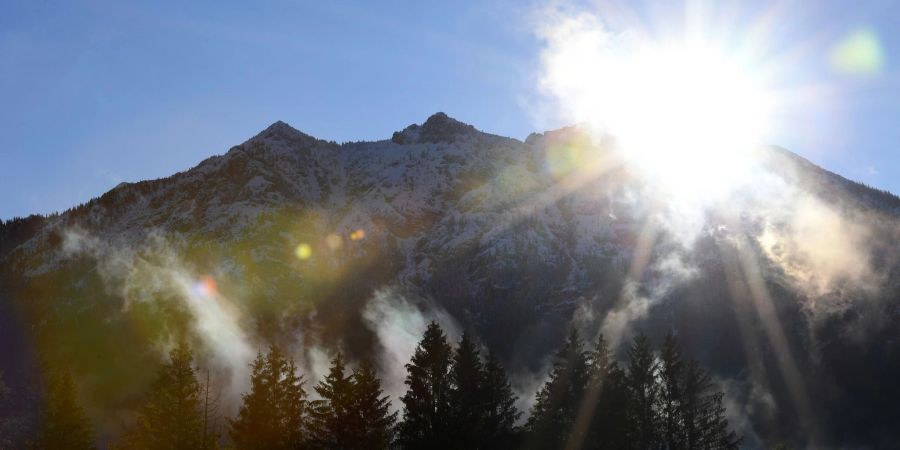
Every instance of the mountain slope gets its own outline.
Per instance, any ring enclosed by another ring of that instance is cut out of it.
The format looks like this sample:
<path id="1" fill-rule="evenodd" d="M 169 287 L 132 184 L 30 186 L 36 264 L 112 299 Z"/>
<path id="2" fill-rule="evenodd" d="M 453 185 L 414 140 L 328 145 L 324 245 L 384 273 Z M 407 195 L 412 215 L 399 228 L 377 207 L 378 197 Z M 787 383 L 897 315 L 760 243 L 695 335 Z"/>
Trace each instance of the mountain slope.
<path id="1" fill-rule="evenodd" d="M 884 318 L 896 313 L 896 238 L 900 199 L 834 175 L 783 149 L 763 149 L 764 188 L 734 194 L 699 213 L 683 211 L 626 162 L 611 142 L 574 127 L 530 136 L 525 142 L 489 134 L 439 113 L 382 141 L 339 144 L 318 140 L 279 121 L 241 145 L 168 178 L 120 185 L 101 197 L 59 215 L 9 222 L 0 227 L 3 302 L 31 327 L 29 338 L 48 357 L 66 359 L 76 368 L 96 416 L 106 418 L 130 407 L 164 345 L 183 333 L 194 337 L 224 369 L 240 366 L 241 360 L 221 362 L 239 346 L 254 348 L 270 340 L 301 348 L 342 346 L 352 354 L 391 353 L 378 325 L 367 319 L 373 300 L 387 295 L 413 303 L 415 311 L 445 313 L 461 327 L 471 328 L 523 378 L 541 371 L 541 361 L 570 326 L 626 339 L 634 329 L 675 330 L 694 354 L 712 368 L 728 388 L 750 444 L 785 439 L 827 445 L 875 445 L 895 439 L 885 399 L 900 399 L 900 392 L 865 392 L 866 379 L 883 382 L 900 374 L 900 366 L 878 362 L 894 354 L 896 344 L 882 340 L 897 327 Z M 874 406 L 849 419 L 833 414 L 852 401 Z M 217 352 L 217 342 L 233 343 Z M 212 288 L 215 302 L 204 300 Z"/>

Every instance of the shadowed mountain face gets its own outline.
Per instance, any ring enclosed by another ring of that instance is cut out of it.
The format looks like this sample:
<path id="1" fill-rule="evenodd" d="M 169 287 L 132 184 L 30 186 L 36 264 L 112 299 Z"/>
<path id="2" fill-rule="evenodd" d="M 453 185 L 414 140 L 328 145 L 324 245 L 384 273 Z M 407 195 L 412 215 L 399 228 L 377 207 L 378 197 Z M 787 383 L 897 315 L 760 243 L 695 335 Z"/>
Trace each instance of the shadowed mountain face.
<path id="1" fill-rule="evenodd" d="M 897 302 L 897 229 L 900 199 L 831 174 L 779 148 L 760 150 L 760 184 L 725 195 L 697 210 L 670 200 L 650 181 L 642 179 L 610 142 L 573 127 L 531 136 L 524 142 L 491 135 L 439 113 L 382 141 L 338 144 L 315 139 L 279 121 L 241 145 L 168 178 L 120 185 L 97 199 L 58 215 L 15 220 L 0 225 L 2 310 L 20 330 L 0 334 L 12 348 L 34 349 L 8 355 L 3 365 L 13 378 L 34 372 L 31 353 L 72 366 L 93 415 L 114 434 L 116 413 L 130 410 L 168 346 L 183 336 L 196 342 L 206 363 L 239 391 L 246 379 L 243 369 L 258 347 L 274 341 L 292 348 L 310 372 L 316 373 L 316 351 L 340 347 L 355 356 L 378 354 L 388 386 L 402 384 L 388 366 L 409 357 L 407 336 L 418 337 L 423 318 L 437 318 L 456 328 L 471 329 L 510 366 L 523 398 L 529 396 L 546 357 L 572 325 L 592 337 L 601 331 L 616 345 L 641 329 L 660 334 L 673 328 L 691 355 L 701 360 L 725 387 L 733 422 L 751 447 L 785 440 L 802 445 L 879 447 L 900 440 L 894 425 L 900 414 Z"/>

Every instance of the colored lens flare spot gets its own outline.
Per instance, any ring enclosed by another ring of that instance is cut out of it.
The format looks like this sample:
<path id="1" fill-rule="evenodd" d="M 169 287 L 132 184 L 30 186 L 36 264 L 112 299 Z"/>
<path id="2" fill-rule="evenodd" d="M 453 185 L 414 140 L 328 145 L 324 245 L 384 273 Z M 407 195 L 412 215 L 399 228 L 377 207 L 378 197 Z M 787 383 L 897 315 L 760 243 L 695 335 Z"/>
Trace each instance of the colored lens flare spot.
<path id="1" fill-rule="evenodd" d="M 325 240 L 327 246 L 333 251 L 338 250 L 342 246 L 343 242 L 342 238 L 338 235 L 333 233 L 327 236 Z"/>
<path id="2" fill-rule="evenodd" d="M 215 281 L 212 277 L 207 275 L 201 278 L 196 284 L 195 289 L 197 293 L 203 296 L 212 296 L 218 294 L 217 286 Z"/>
<path id="3" fill-rule="evenodd" d="M 309 259 L 312 255 L 312 249 L 310 245 L 305 243 L 301 243 L 296 247 L 295 252 L 296 257 L 301 260 L 305 260 Z"/>
<path id="4" fill-rule="evenodd" d="M 364 239 L 366 235 L 365 231 L 362 229 L 357 229 L 350 234 L 350 239 L 354 241 L 358 241 Z"/>
<path id="5" fill-rule="evenodd" d="M 854 31 L 846 36 L 833 48 L 829 57 L 829 62 L 834 69 L 839 72 L 852 75 L 868 75 L 880 72 L 884 65 L 884 52 L 877 34 L 870 28 L 865 27 Z"/>

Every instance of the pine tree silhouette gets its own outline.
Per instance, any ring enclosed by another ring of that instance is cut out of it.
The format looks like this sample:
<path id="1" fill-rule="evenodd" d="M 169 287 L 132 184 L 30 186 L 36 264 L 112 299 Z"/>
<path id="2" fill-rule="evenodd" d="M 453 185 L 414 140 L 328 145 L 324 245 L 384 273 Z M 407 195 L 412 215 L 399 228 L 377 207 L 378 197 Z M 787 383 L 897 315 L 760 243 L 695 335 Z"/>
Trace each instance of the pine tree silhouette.
<path id="1" fill-rule="evenodd" d="M 137 424 L 125 437 L 123 448 L 162 449 L 194 449 L 201 448 L 203 444 L 203 415 L 200 385 L 193 367 L 193 354 L 186 344 L 182 343 L 170 352 L 169 361 L 161 367 L 148 395 L 146 403 L 140 411 Z"/>
<path id="2" fill-rule="evenodd" d="M 631 397 L 629 412 L 633 422 L 634 432 L 633 441 L 638 449 L 652 449 L 658 444 L 658 421 L 657 406 L 659 391 L 657 376 L 659 368 L 648 338 L 645 334 L 639 334 L 634 340 L 628 354 L 628 368 L 627 383 Z"/>
<path id="3" fill-rule="evenodd" d="M 661 423 L 660 438 L 664 447 L 673 450 L 687 449 L 683 431 L 684 427 L 683 409 L 682 405 L 683 401 L 684 365 L 679 347 L 674 334 L 670 331 L 665 338 L 660 351 L 659 372 L 659 412 Z"/>
<path id="4" fill-rule="evenodd" d="M 282 431 L 282 447 L 288 449 L 300 448 L 307 438 L 307 421 L 308 404 L 304 387 L 305 382 L 304 377 L 300 374 L 293 358 L 288 358 L 286 370 L 283 376 L 279 382 L 281 395 L 277 404 L 279 421 Z"/>
<path id="5" fill-rule="evenodd" d="M 612 358 L 608 344 L 603 335 L 600 335 L 594 349 L 588 355 L 589 373 L 589 381 L 578 419 L 580 423 L 588 423 L 588 430 L 584 433 L 585 439 L 582 448 L 626 448 L 628 442 L 629 424 L 627 413 L 629 399 L 623 373 L 616 362 Z M 570 439 L 568 448 L 578 448 L 577 443 Z"/>
<path id="6" fill-rule="evenodd" d="M 271 346 L 267 355 L 259 353 L 251 365 L 251 390 L 245 394 L 237 416 L 229 425 L 229 435 L 235 447 L 239 449 L 283 449 L 294 448 L 304 441 L 306 406 L 306 394 L 303 388 L 303 378 L 298 374 L 293 360 L 285 356 L 277 346 Z"/>
<path id="7" fill-rule="evenodd" d="M 518 448 L 518 431 L 515 426 L 522 413 L 515 408 L 516 398 L 505 371 L 493 354 L 488 352 L 485 361 L 480 390 L 483 414 L 483 442 L 479 448 L 492 449 Z"/>
<path id="8" fill-rule="evenodd" d="M 452 444 L 448 435 L 448 429 L 450 380 L 449 373 L 452 351 L 440 326 L 434 320 L 428 326 L 410 362 L 406 366 L 408 374 L 405 382 L 409 389 L 402 398 L 403 406 L 403 421 L 399 428 L 399 443 L 406 449 L 438 449 L 451 448 Z"/>
<path id="9" fill-rule="evenodd" d="M 376 376 L 374 368 L 368 362 L 364 362 L 353 372 L 353 377 L 351 410 L 354 416 L 349 428 L 357 449 L 387 449 L 393 441 L 395 424 L 397 420 L 397 412 L 390 412 L 390 401 L 388 396 L 383 393 L 380 380 Z"/>
<path id="10" fill-rule="evenodd" d="M 483 440 L 485 430 L 484 415 L 484 399 L 482 395 L 483 369 L 479 351 L 468 333 L 464 333 L 454 354 L 449 375 L 450 385 L 448 400 L 450 404 L 448 422 L 450 429 L 449 435 L 454 440 L 454 447 L 476 449 Z"/>
<path id="11" fill-rule="evenodd" d="M 389 447 L 392 442 L 397 413 L 390 413 L 390 400 L 383 393 L 380 382 L 370 364 L 364 362 L 352 374 L 348 375 L 342 354 L 338 353 L 332 360 L 329 374 L 314 388 L 323 399 L 313 402 L 312 411 L 312 440 L 310 444 L 312 448 L 349 450 L 384 449 Z"/>
<path id="12" fill-rule="evenodd" d="M 344 450 L 354 448 L 358 448 L 353 436 L 349 429 L 356 413 L 353 409 L 353 382 L 351 375 L 347 373 L 342 354 L 338 353 L 332 360 L 328 375 L 315 386 L 316 391 L 322 399 L 312 402 L 311 406 L 312 422 L 312 444 L 314 448 Z"/>
<path id="13" fill-rule="evenodd" d="M 588 368 L 583 342 L 574 328 L 570 333 L 564 345 L 555 356 L 549 378 L 536 395 L 536 401 L 526 424 L 528 447 L 555 449 L 564 448 L 567 442 L 573 438 L 571 434 L 588 383 Z M 579 442 L 583 441 L 583 436 L 575 436 L 574 439 Z"/>
<path id="14" fill-rule="evenodd" d="M 271 391 L 271 387 L 265 374 L 267 369 L 265 357 L 260 351 L 251 364 L 251 387 L 249 392 L 243 395 L 243 401 L 236 418 L 229 423 L 229 434 L 233 443 L 237 449 L 262 449 L 277 445 L 277 439 L 276 414 Z"/>
<path id="15" fill-rule="evenodd" d="M 734 432 L 729 429 L 723 404 L 724 393 L 712 391 L 713 385 L 709 376 L 699 365 L 696 361 L 691 361 L 686 365 L 684 373 L 682 404 L 684 447 L 691 449 L 710 449 L 738 449 L 741 440 Z"/>
<path id="16" fill-rule="evenodd" d="M 78 450 L 94 448 L 92 430 L 84 411 L 78 403 L 74 382 L 68 370 L 62 369 L 49 369 L 46 381 L 46 388 L 44 398 L 38 416 L 36 435 L 32 443 L 32 447 L 38 449 L 67 449 Z"/>

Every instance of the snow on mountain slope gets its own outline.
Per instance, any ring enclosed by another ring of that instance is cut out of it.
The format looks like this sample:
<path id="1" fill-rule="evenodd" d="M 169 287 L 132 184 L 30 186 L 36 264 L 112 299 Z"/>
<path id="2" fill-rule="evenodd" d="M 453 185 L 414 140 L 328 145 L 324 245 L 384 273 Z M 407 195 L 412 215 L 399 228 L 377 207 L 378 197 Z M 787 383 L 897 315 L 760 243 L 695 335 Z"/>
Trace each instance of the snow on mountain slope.
<path id="1" fill-rule="evenodd" d="M 765 398 L 750 395 L 762 389 L 779 399 L 788 398 L 777 363 L 787 355 L 803 356 L 799 370 L 805 374 L 829 358 L 828 347 L 863 325 L 887 334 L 891 326 L 873 319 L 897 306 L 877 300 L 895 289 L 898 198 L 843 179 L 779 148 L 763 152 L 773 182 L 760 192 L 736 193 L 691 221 L 681 223 L 684 211 L 655 193 L 649 181 L 636 177 L 608 142 L 573 127 L 530 136 L 525 142 L 489 134 L 437 112 L 421 125 L 412 125 L 383 141 L 336 144 L 310 137 L 279 121 L 249 140 L 186 171 L 162 179 L 121 184 L 99 198 L 59 215 L 4 224 L 0 238 L 0 291 L 59 353 L 83 346 L 114 353 L 124 342 L 139 350 L 112 363 L 85 356 L 77 361 L 85 374 L 102 366 L 124 386 L 141 381 L 133 372 L 147 356 L 146 349 L 170 338 L 184 314 L 173 298 L 193 294 L 166 286 L 212 279 L 236 328 L 265 341 L 301 333 L 305 343 L 340 344 L 358 353 L 369 351 L 377 334 L 359 313 L 380 289 L 393 288 L 448 312 L 461 326 L 470 327 L 512 367 L 534 371 L 572 321 L 590 333 L 628 330 L 653 323 L 678 329 L 682 340 L 723 379 L 736 380 L 734 395 L 757 415 L 752 418 L 756 429 L 775 429 L 791 409 L 767 410 Z M 754 261 L 775 301 L 767 307 L 781 321 L 789 348 L 775 352 L 762 331 L 772 315 L 753 314 L 730 281 L 737 253 Z M 99 392 L 117 384 L 93 381 L 93 396 L 108 398 L 110 411 L 128 402 L 127 389 Z M 756 358 L 764 371 L 750 375 L 747 361 Z"/>

